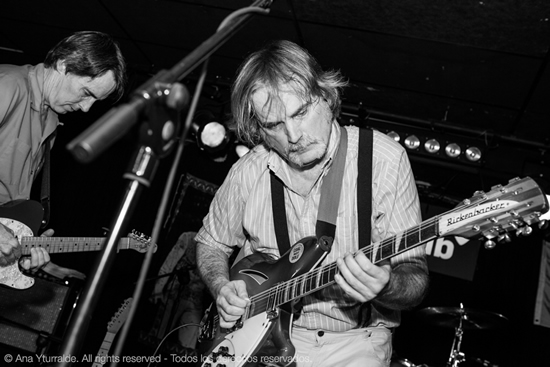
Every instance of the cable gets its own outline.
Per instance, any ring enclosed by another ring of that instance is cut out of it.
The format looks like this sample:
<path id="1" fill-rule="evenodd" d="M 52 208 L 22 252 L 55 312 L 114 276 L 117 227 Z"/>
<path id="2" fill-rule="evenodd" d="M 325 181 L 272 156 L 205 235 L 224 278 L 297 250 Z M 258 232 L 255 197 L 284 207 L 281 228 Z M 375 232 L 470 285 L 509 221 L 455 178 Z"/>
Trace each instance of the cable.
<path id="1" fill-rule="evenodd" d="M 175 331 L 180 329 L 181 328 L 189 326 L 195 326 L 200 328 L 200 324 L 191 323 L 187 324 L 181 325 L 173 329 L 165 335 L 158 345 L 153 354 L 151 357 L 155 357 L 160 349 L 160 348 L 167 338 Z M 151 363 L 153 360 L 153 358 L 151 358 L 148 363 L 147 367 L 150 367 Z"/>

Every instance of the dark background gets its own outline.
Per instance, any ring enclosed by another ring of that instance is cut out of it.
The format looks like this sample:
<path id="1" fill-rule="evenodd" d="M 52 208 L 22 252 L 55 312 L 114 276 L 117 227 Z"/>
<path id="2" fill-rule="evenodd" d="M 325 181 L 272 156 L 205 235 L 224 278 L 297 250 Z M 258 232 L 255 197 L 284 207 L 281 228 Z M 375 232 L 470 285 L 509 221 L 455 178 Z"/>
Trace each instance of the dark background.
<path id="1" fill-rule="evenodd" d="M 550 173 L 548 127 L 550 112 L 550 72 L 548 67 L 550 36 L 550 3 L 546 1 L 360 1 L 314 1 L 276 0 L 267 16 L 257 15 L 211 56 L 208 78 L 199 107 L 210 110 L 222 120 L 227 113 L 228 87 L 238 65 L 246 55 L 270 39 L 288 38 L 306 47 L 325 68 L 340 69 L 352 82 L 344 96 L 342 122 L 418 136 L 422 143 L 431 137 L 443 142 L 458 142 L 462 147 L 477 146 L 483 153 L 481 161 L 472 164 L 463 155 L 453 160 L 442 154 L 427 154 L 421 149 L 409 152 L 423 204 L 425 218 L 433 214 L 434 208 L 449 209 L 478 190 L 487 190 L 514 177 L 532 176 L 546 192 Z M 98 30 L 108 32 L 119 41 L 129 65 L 129 93 L 161 70 L 171 68 L 209 38 L 227 15 L 251 2 L 143 0 L 95 1 L 53 0 L 47 1 L 3 0 L 0 15 L 0 63 L 40 63 L 50 47 L 75 30 Z M 500 366 L 546 365 L 550 359 L 550 330 L 532 324 L 543 232 L 536 229 L 533 235 L 500 245 L 491 251 L 481 248 L 473 281 L 467 281 L 433 273 L 430 295 L 419 307 L 463 306 L 504 315 L 509 320 L 499 329 L 465 331 L 463 349 L 468 357 L 485 359 Z M 122 176 L 132 162 L 138 139 L 137 126 L 90 164 L 78 163 L 64 146 L 112 107 L 98 102 L 88 114 L 76 113 L 65 115 L 52 156 L 52 226 L 58 236 L 100 236 L 112 225 L 128 183 Z M 454 330 L 432 325 L 414 310 L 403 314 L 403 325 L 395 334 L 395 349 L 402 358 L 432 366 L 445 365 L 451 349 Z M 109 320 L 125 298 L 131 296 L 144 255 L 130 251 L 118 253 L 87 337 L 85 351 L 96 354 Z M 143 191 L 128 228 L 151 234 L 167 172 L 174 156 L 162 160 L 152 187 Z M 190 170 L 206 176 L 214 170 L 221 177 L 226 170 L 204 164 L 206 158 L 190 142 L 180 173 Z M 53 262 L 89 273 L 96 258 L 95 254 L 52 255 Z M 153 312 L 144 295 L 133 329 L 148 329 Z M 173 243 L 160 243 L 151 272 L 155 272 Z M 182 81 L 191 92 L 194 88 L 198 73 L 194 70 Z M 136 341 L 129 340 L 127 353 L 143 353 Z M 202 216 L 200 207 L 189 210 L 189 216 Z"/>

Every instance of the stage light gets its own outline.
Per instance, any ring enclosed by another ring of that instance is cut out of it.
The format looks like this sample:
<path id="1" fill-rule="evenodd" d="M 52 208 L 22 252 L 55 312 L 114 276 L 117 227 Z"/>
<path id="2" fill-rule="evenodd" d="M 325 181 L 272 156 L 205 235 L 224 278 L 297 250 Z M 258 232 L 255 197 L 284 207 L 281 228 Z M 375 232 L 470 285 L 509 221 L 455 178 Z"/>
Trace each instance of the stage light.
<path id="1" fill-rule="evenodd" d="M 212 149 L 220 146 L 225 141 L 226 137 L 226 131 L 225 126 L 213 120 L 212 122 L 205 124 L 200 133 L 200 140 L 204 146 Z"/>
<path id="2" fill-rule="evenodd" d="M 480 160 L 482 154 L 480 149 L 476 147 L 468 147 L 465 152 L 465 155 L 468 160 L 474 162 L 476 162 Z"/>
<path id="3" fill-rule="evenodd" d="M 461 153 L 461 149 L 459 145 L 455 143 L 451 143 L 446 146 L 445 151 L 448 156 L 452 158 L 454 158 L 458 157 Z"/>
<path id="4" fill-rule="evenodd" d="M 436 140 L 434 139 L 430 139 L 426 141 L 424 145 L 425 149 L 428 153 L 434 154 L 440 151 L 441 147 L 440 143 Z"/>
<path id="5" fill-rule="evenodd" d="M 401 139 L 400 135 L 396 132 L 395 131 L 391 131 L 386 134 L 398 143 Z"/>
<path id="6" fill-rule="evenodd" d="M 414 135 L 410 135 L 404 140 L 404 144 L 406 148 L 413 150 L 418 148 L 420 145 L 420 140 Z"/>
<path id="7" fill-rule="evenodd" d="M 200 149 L 207 151 L 209 153 L 216 153 L 223 150 L 227 145 L 229 141 L 229 134 L 224 124 L 217 121 L 214 116 L 210 111 L 201 110 L 196 113 L 194 122 L 193 123 L 193 129 L 195 133 L 197 143 Z"/>

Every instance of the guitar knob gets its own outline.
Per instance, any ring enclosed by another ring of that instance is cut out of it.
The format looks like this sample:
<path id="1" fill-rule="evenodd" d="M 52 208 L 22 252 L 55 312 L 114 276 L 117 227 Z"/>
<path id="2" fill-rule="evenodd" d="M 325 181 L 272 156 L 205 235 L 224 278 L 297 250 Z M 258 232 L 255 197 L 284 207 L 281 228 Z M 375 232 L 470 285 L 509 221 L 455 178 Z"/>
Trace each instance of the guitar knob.
<path id="1" fill-rule="evenodd" d="M 488 240 L 484 242 L 484 247 L 489 250 L 490 250 L 496 247 L 496 242 L 490 239 L 488 239 Z"/>
<path id="2" fill-rule="evenodd" d="M 533 231 L 533 229 L 529 226 L 525 226 L 522 232 L 523 235 L 526 236 L 530 235 Z"/>
<path id="3" fill-rule="evenodd" d="M 498 241 L 499 242 L 503 241 L 508 243 L 512 241 L 511 240 L 510 236 L 506 233 L 504 234 L 499 236 Z"/>

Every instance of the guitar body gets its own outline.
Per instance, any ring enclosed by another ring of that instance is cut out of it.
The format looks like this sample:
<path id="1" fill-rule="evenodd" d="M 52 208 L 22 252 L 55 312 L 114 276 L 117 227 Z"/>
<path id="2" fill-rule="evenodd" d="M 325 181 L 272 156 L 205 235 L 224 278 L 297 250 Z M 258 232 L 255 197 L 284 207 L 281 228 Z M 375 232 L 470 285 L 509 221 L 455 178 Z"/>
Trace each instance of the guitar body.
<path id="1" fill-rule="evenodd" d="M 250 297 L 261 298 L 250 307 L 246 320 L 230 330 L 220 329 L 219 324 L 216 320 L 215 305 L 210 306 L 211 310 L 203 321 L 198 350 L 202 356 L 209 356 L 201 359 L 203 366 L 231 366 L 236 367 L 248 365 L 254 365 L 266 360 L 261 357 L 268 357 L 271 365 L 286 366 L 292 362 L 295 354 L 295 350 L 290 340 L 290 334 L 292 319 L 292 304 L 288 303 L 279 307 L 270 307 L 277 304 L 278 295 L 265 292 L 278 284 L 307 273 L 322 261 L 330 249 L 326 242 L 318 241 L 316 237 L 307 237 L 292 246 L 290 250 L 279 259 L 275 260 L 268 255 L 260 253 L 253 254 L 239 261 L 231 270 L 230 275 L 232 280 L 243 280 L 247 286 L 247 291 Z"/>
<path id="2" fill-rule="evenodd" d="M 30 255 L 31 249 L 40 247 L 51 253 L 63 253 L 97 251 L 101 249 L 105 238 L 49 237 L 34 237 L 40 228 L 43 215 L 43 209 L 40 203 L 28 200 L 18 200 L 0 206 L 0 223 L 11 230 L 20 243 L 22 255 Z M 4 267 L 0 267 L 0 284 L 16 289 L 26 289 L 34 285 L 34 279 L 25 275 L 20 271 L 18 260 L 15 263 Z M 138 232 L 134 231 L 125 238 L 121 238 L 118 245 L 118 249 L 132 249 L 142 253 L 148 251 L 149 247 L 153 246 L 155 252 L 157 246 L 150 243 L 150 239 Z"/>
<path id="3" fill-rule="evenodd" d="M 17 200 L 0 206 L 0 223 L 12 230 L 16 238 L 20 241 L 23 236 L 32 236 L 39 231 L 43 215 L 43 207 L 37 202 L 29 200 Z M 0 268 L 0 283 L 16 289 L 26 289 L 34 285 L 34 279 L 25 275 L 20 271 L 18 261 L 5 267 Z"/>

